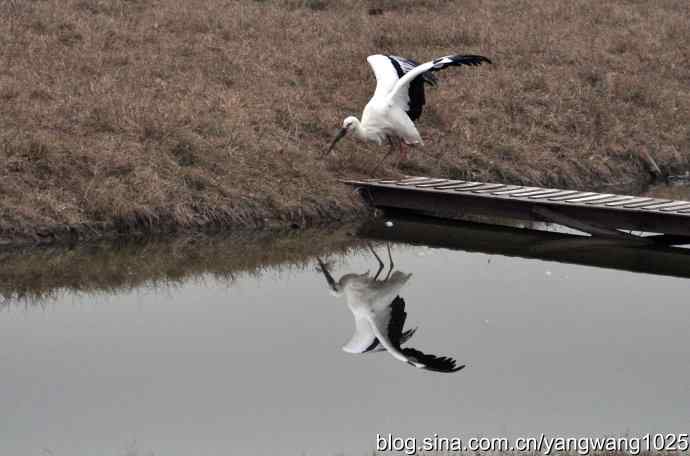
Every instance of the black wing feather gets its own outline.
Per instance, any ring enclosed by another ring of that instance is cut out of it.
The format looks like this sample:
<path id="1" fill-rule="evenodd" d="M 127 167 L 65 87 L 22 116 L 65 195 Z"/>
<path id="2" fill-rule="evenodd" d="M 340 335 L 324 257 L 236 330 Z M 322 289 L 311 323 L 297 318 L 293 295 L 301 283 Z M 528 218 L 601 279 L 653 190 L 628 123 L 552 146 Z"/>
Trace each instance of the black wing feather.
<path id="1" fill-rule="evenodd" d="M 406 112 L 412 121 L 417 120 L 421 115 L 425 101 L 424 84 L 426 83 L 432 86 L 436 86 L 438 82 L 437 77 L 428 71 L 416 77 L 410 84 L 408 92 L 409 100 L 409 107 Z M 415 60 L 407 59 L 397 56 L 387 56 L 395 68 L 399 78 L 414 68 L 419 65 Z"/>
<path id="2" fill-rule="evenodd" d="M 379 342 L 378 338 L 375 338 L 374 340 L 362 353 L 376 352 L 385 351 L 385 349 Z M 409 330 L 404 331 L 400 337 L 400 344 L 407 342 L 412 336 L 416 332 L 417 328 L 416 327 Z"/>
<path id="3" fill-rule="evenodd" d="M 422 352 L 413 348 L 407 348 L 401 349 L 400 345 L 403 341 L 404 333 L 402 332 L 405 322 L 407 314 L 405 311 L 405 301 L 398 295 L 391 304 L 391 318 L 389 322 L 388 331 L 391 342 L 395 346 L 400 349 L 405 356 L 424 365 L 424 369 L 439 372 L 449 373 L 458 371 L 465 367 L 464 365 L 456 366 L 456 361 L 450 357 L 430 355 Z M 416 328 L 410 331 L 413 334 Z"/>
<path id="4" fill-rule="evenodd" d="M 391 315 L 388 327 L 388 335 L 391 342 L 394 346 L 398 347 L 400 346 L 403 329 L 407 314 L 405 311 L 405 301 L 400 296 L 396 296 L 390 305 L 391 311 Z"/>
<path id="5" fill-rule="evenodd" d="M 415 332 L 417 328 L 404 331 L 403 330 L 407 314 L 405 311 L 405 303 L 404 299 L 397 295 L 390 305 L 391 311 L 391 316 L 388 327 L 388 335 L 391 342 L 393 344 L 397 347 L 409 340 Z M 376 349 L 381 346 L 377 337 L 362 353 L 374 351 L 381 351 Z"/>
<path id="6" fill-rule="evenodd" d="M 402 349 L 402 353 L 407 357 L 414 361 L 418 362 L 424 365 L 423 369 L 439 372 L 448 373 L 456 372 L 464 368 L 465 365 L 456 366 L 456 361 L 452 358 L 444 356 L 438 356 L 427 354 L 413 348 Z"/>
<path id="7" fill-rule="evenodd" d="M 417 120 L 421 115 L 426 102 L 424 88 L 425 83 L 433 86 L 437 86 L 438 80 L 432 72 L 440 70 L 449 66 L 460 66 L 464 65 L 473 66 L 477 66 L 483 63 L 492 63 L 490 59 L 480 55 L 469 55 L 458 54 L 451 56 L 443 57 L 433 61 L 434 67 L 430 70 L 418 76 L 410 82 L 408 91 L 409 103 L 407 114 L 412 121 Z M 396 56 L 388 56 L 396 71 L 399 78 L 412 69 L 419 65 L 416 61 Z"/>
<path id="8" fill-rule="evenodd" d="M 419 63 L 411 59 L 407 59 L 399 56 L 388 56 L 395 68 L 399 78 L 403 76 L 403 75 L 419 65 Z M 428 71 L 420 76 L 425 82 L 433 86 L 437 86 L 438 80 L 435 75 Z"/>
<path id="9" fill-rule="evenodd" d="M 390 305 L 391 314 L 387 330 L 390 341 L 397 348 L 410 360 L 423 365 L 423 369 L 431 371 L 447 373 L 457 372 L 465 367 L 465 365 L 456 366 L 456 360 L 446 356 L 439 356 L 427 354 L 413 348 L 401 348 L 401 344 L 406 342 L 415 332 L 417 328 L 405 331 L 403 329 L 406 320 L 407 314 L 405 310 L 405 300 L 397 295 Z M 379 351 L 380 342 L 377 338 L 362 353 L 375 351 Z"/>
<path id="10" fill-rule="evenodd" d="M 374 338 L 373 342 L 363 351 L 361 352 L 364 353 L 370 352 L 374 350 L 380 345 L 378 338 Z"/>
<path id="11" fill-rule="evenodd" d="M 424 369 L 439 372 L 449 373 L 458 371 L 465 367 L 464 365 L 456 366 L 456 361 L 450 357 L 430 355 L 422 352 L 413 348 L 407 348 L 401 349 L 400 345 L 407 339 L 403 340 L 404 334 L 403 329 L 407 315 L 405 308 L 405 300 L 397 295 L 390 306 L 391 310 L 391 316 L 388 327 L 388 333 L 392 344 L 402 351 L 405 356 L 424 365 Z M 412 335 L 416 329 L 405 332 Z"/>
<path id="12" fill-rule="evenodd" d="M 434 67 L 430 71 L 437 71 L 450 66 L 460 66 L 464 65 L 471 66 L 477 66 L 483 63 L 492 64 L 491 60 L 481 55 L 465 55 L 459 54 L 457 55 L 449 56 L 438 58 L 433 61 Z"/>

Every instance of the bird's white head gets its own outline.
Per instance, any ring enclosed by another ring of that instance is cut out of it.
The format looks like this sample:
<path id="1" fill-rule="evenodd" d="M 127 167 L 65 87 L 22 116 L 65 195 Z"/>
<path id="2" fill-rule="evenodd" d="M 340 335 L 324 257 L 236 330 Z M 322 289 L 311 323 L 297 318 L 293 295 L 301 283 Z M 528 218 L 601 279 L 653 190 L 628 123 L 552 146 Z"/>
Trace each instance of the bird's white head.
<path id="1" fill-rule="evenodd" d="M 348 116 L 348 117 L 344 119 L 343 123 L 342 128 L 343 129 L 349 132 L 355 128 L 358 123 L 359 125 L 359 121 L 356 117 L 352 116 Z"/>
<path id="2" fill-rule="evenodd" d="M 344 119 L 342 126 L 338 131 L 330 146 L 327 151 L 323 154 L 323 158 L 330 153 L 333 149 L 338 141 L 344 137 L 347 133 L 356 129 L 359 124 L 359 120 L 354 116 L 350 116 Z"/>

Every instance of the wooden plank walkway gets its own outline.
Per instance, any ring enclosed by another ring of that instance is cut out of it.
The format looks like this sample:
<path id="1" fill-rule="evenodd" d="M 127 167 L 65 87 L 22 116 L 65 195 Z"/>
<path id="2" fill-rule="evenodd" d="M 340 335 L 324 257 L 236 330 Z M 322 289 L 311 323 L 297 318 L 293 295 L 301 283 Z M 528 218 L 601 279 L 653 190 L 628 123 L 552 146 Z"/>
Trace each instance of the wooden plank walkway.
<path id="1" fill-rule="evenodd" d="M 647 197 L 547 188 L 410 176 L 399 180 L 383 179 L 347 180 L 343 181 L 359 189 L 375 207 L 402 209 L 430 216 L 455 219 L 464 219 L 475 216 L 506 218 L 527 221 L 539 221 L 556 223 L 600 236 L 625 238 L 631 236 L 619 230 L 632 230 L 667 235 L 658 236 L 658 240 L 666 240 L 668 244 L 690 243 L 690 202 Z"/>

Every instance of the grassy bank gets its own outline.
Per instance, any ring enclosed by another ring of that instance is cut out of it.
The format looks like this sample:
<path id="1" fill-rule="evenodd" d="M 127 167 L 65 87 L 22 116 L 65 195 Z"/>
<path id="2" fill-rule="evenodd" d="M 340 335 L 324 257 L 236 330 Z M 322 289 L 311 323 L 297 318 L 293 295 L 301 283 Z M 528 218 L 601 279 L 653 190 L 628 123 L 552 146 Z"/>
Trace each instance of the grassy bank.
<path id="1" fill-rule="evenodd" d="M 431 93 L 419 128 L 428 146 L 412 152 L 408 161 L 387 163 L 378 174 L 422 174 L 590 189 L 612 184 L 640 183 L 649 177 L 645 151 L 667 172 L 686 170 L 690 162 L 690 6 L 685 0 L 600 2 L 596 0 L 570 1 L 254 0 L 50 0 L 34 1 L 0 0 L 0 238 L 4 241 L 30 241 L 131 232 L 172 231 L 212 226 L 245 227 L 310 223 L 352 217 L 364 208 L 350 190 L 335 183 L 339 176 L 368 176 L 384 150 L 350 141 L 340 142 L 336 155 L 323 162 L 317 158 L 344 116 L 359 113 L 373 91 L 373 78 L 364 58 L 371 53 L 394 53 L 422 60 L 453 52 L 481 53 L 495 60 L 491 67 L 452 69 L 441 75 L 442 85 Z"/>

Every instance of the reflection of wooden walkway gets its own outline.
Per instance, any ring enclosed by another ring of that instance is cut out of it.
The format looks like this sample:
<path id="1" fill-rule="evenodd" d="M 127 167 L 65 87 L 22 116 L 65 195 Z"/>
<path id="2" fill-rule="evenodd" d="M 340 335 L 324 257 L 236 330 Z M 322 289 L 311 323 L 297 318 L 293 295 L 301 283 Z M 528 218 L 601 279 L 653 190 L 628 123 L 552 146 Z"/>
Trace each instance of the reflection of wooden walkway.
<path id="1" fill-rule="evenodd" d="M 348 180 L 344 182 L 360 189 L 375 207 L 403 209 L 426 215 L 447 218 L 462 218 L 477 216 L 506 218 L 531 221 L 553 222 L 595 235 L 603 237 L 640 240 L 639 236 L 632 236 L 619 230 L 634 230 L 661 234 L 645 240 L 673 244 L 690 243 L 690 201 L 680 201 L 632 196 L 535 187 L 441 179 L 425 177 L 410 177 L 399 180 L 373 179 L 365 180 Z"/>
<path id="2" fill-rule="evenodd" d="M 690 278 L 690 249 L 665 246 L 637 245 L 630 242 L 568 234 L 489 225 L 469 222 L 436 219 L 411 215 L 392 214 L 393 227 L 387 226 L 384 219 L 373 220 L 359 229 L 358 235 L 366 239 L 424 245 L 432 247 L 544 260 L 645 273 Z"/>

